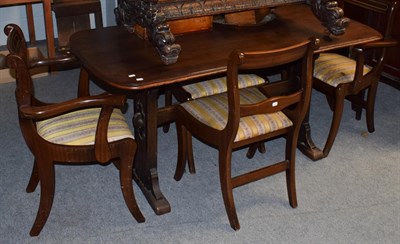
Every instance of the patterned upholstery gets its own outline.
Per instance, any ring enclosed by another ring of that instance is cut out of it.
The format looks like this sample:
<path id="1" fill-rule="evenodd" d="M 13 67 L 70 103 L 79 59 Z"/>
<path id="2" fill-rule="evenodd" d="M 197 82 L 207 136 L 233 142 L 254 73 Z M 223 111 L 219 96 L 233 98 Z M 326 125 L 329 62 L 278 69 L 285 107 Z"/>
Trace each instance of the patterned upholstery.
<path id="1" fill-rule="evenodd" d="M 314 71 L 314 77 L 334 87 L 335 87 L 342 83 L 347 83 L 353 81 L 355 72 L 356 61 L 347 57 L 338 54 L 332 53 L 322 53 L 315 62 Z M 364 75 L 371 70 L 369 67 L 365 66 L 363 71 Z"/>
<path id="2" fill-rule="evenodd" d="M 222 130 L 226 126 L 228 114 L 228 104 L 227 93 L 219 94 L 205 97 L 189 101 L 181 104 L 184 109 L 190 113 L 201 122 L 210 126 L 215 129 Z M 275 112 L 277 113 L 253 115 L 241 118 L 237 135 L 236 134 L 235 142 L 254 137 L 284 128 L 289 127 L 293 125 L 292 121 L 282 112 Z M 242 104 L 247 104 L 256 103 L 266 98 L 256 87 L 251 87 L 240 90 L 240 99 Z"/>
<path id="3" fill-rule="evenodd" d="M 218 78 L 204 81 L 184 86 L 183 85 L 183 89 L 190 94 L 192 99 L 196 99 L 198 98 L 222 93 L 227 91 L 226 81 L 226 77 L 222 77 Z M 239 89 L 259 85 L 267 82 L 262 78 L 257 75 L 253 74 L 240 74 L 238 77 Z"/>
<path id="4" fill-rule="evenodd" d="M 40 121 L 36 123 L 38 132 L 38 134 L 46 140 L 55 144 L 70 145 L 93 145 L 94 143 L 96 129 L 101 108 L 92 108 L 91 109 L 87 109 L 69 113 L 46 120 Z M 110 119 L 108 130 L 108 141 L 110 142 L 126 138 L 134 138 L 130 129 L 129 128 L 123 115 L 119 109 L 114 109 Z"/>

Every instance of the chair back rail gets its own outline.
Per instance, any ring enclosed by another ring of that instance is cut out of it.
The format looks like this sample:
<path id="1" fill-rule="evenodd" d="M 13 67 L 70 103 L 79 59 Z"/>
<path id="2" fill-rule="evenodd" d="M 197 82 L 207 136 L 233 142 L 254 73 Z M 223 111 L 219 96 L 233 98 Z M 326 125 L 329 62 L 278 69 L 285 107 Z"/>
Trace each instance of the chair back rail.
<path id="1" fill-rule="evenodd" d="M 302 103 L 310 101 L 311 95 L 311 82 L 306 82 L 312 80 L 313 53 L 319 46 L 319 40 L 311 37 L 309 40 L 295 45 L 280 49 L 270 51 L 244 52 L 236 50 L 231 53 L 228 63 L 227 77 L 228 99 L 230 110 L 226 129 L 238 127 L 240 117 L 243 117 L 257 114 L 278 112 L 302 100 Z M 237 77 L 239 72 L 263 68 L 264 69 L 272 68 L 286 64 L 299 62 L 297 61 L 301 61 L 302 67 L 300 67 L 302 77 L 298 80 L 303 83 L 299 86 L 303 88 L 296 92 L 286 95 L 275 96 L 261 102 L 253 104 L 240 104 L 238 84 Z M 303 106 L 297 106 L 304 108 L 300 111 L 296 111 L 299 116 L 294 116 L 302 121 L 306 113 L 306 108 Z"/>

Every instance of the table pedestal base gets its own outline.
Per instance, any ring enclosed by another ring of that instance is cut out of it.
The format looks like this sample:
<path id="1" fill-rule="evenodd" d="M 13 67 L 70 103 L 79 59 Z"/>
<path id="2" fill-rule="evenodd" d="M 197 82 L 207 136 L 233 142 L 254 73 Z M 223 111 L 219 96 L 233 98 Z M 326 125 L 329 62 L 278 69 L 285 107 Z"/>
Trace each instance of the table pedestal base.
<path id="1" fill-rule="evenodd" d="M 157 215 L 161 215 L 167 213 L 171 211 L 170 205 L 166 198 L 163 195 L 159 187 L 158 180 L 158 175 L 157 171 L 153 167 L 150 171 L 155 173 L 150 175 L 152 175 L 151 185 L 153 189 L 151 189 L 147 188 L 145 184 L 141 181 L 139 177 L 134 171 L 133 176 L 133 177 L 135 181 L 139 186 L 141 190 L 145 196 L 148 202 L 154 211 Z"/>
<path id="2" fill-rule="evenodd" d="M 159 186 L 159 182 L 157 168 L 157 151 L 158 105 L 158 99 L 159 89 L 150 89 L 134 96 L 134 115 L 132 120 L 135 131 L 135 140 L 137 141 L 138 145 L 135 161 L 134 172 L 133 172 L 135 181 L 137 182 L 152 208 L 157 215 L 165 214 L 171 211 L 170 206 L 167 200 L 163 195 Z"/>
<path id="3" fill-rule="evenodd" d="M 321 159 L 325 157 L 321 149 L 318 148 L 314 143 L 311 137 L 311 129 L 308 121 L 303 123 L 301 131 L 300 130 L 299 141 L 297 147 L 301 152 L 314 161 L 320 160 Z"/>

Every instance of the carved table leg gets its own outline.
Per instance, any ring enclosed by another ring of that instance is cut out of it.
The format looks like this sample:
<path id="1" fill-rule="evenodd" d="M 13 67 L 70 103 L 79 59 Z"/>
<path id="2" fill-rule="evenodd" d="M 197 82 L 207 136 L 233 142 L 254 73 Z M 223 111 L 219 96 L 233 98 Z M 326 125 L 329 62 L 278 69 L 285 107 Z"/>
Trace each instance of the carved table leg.
<path id="1" fill-rule="evenodd" d="M 318 18 L 321 22 L 321 24 L 327 28 L 327 34 L 329 35 L 334 34 L 332 35 L 338 36 L 344 34 L 346 29 L 348 26 L 350 21 L 348 18 L 344 17 L 344 13 L 342 9 L 338 6 L 338 2 L 334 0 L 308 0 L 312 7 L 313 12 Z"/>
<path id="2" fill-rule="evenodd" d="M 155 90 L 146 90 L 134 97 L 134 112 L 133 123 L 135 130 L 135 138 L 138 143 L 134 169 L 134 178 L 139 186 L 153 209 L 157 215 L 164 214 L 170 212 L 170 206 L 167 200 L 161 192 L 159 184 L 157 168 L 157 104 L 158 90 L 154 89 Z"/>
<path id="3" fill-rule="evenodd" d="M 300 131 L 299 139 L 297 147 L 301 152 L 314 161 L 320 160 L 320 159 L 324 158 L 324 156 L 322 150 L 317 147 L 314 143 L 311 137 L 311 128 L 309 122 L 309 112 L 308 112 L 305 118 Z"/>
<path id="4" fill-rule="evenodd" d="M 155 47 L 160 56 L 162 62 L 166 65 L 173 64 L 177 62 L 181 49 L 181 45 L 175 43 L 175 38 L 170 29 L 165 16 L 157 4 L 158 0 L 118 0 L 118 6 L 114 11 L 118 25 L 127 27 L 129 31 L 134 31 L 133 25 L 138 24 L 148 30 L 148 36 L 149 40 Z"/>

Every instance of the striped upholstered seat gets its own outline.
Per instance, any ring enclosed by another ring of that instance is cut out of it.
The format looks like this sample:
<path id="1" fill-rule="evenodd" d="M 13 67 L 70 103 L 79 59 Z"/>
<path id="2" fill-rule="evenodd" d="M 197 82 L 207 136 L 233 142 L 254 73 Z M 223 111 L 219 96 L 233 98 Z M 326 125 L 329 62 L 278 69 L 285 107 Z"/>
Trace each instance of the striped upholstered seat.
<path id="1" fill-rule="evenodd" d="M 38 134 L 46 140 L 55 144 L 70 145 L 93 145 L 100 112 L 101 108 L 92 108 L 90 109 L 80 110 L 49 119 L 37 122 L 37 126 Z M 114 109 L 110 119 L 108 130 L 108 142 L 111 142 L 126 138 L 134 138 L 127 124 L 123 115 L 119 109 Z"/>
<path id="2" fill-rule="evenodd" d="M 183 89 L 190 94 L 192 99 L 196 99 L 202 97 L 223 93 L 227 91 L 226 77 L 217 78 L 196 83 L 183 86 Z M 240 74 L 238 78 L 239 89 L 258 85 L 263 84 L 267 81 L 258 75 L 252 74 Z"/>
<path id="3" fill-rule="evenodd" d="M 314 77 L 334 87 L 338 86 L 339 84 L 346 83 L 353 81 L 355 73 L 356 61 L 347 57 L 338 54 L 332 53 L 323 53 L 315 60 L 314 73 Z M 364 66 L 363 74 L 365 75 L 367 73 L 371 70 L 368 66 Z"/>
<path id="4" fill-rule="evenodd" d="M 209 96 L 182 103 L 181 106 L 193 116 L 201 122 L 221 131 L 225 126 L 227 122 L 228 112 L 228 101 L 226 93 Z M 254 137 L 288 127 L 293 125 L 292 121 L 283 113 L 279 111 L 275 113 L 254 115 L 241 118 L 238 131 L 235 140 L 235 142 Z M 249 87 L 251 88 L 241 89 L 240 94 L 240 99 L 242 104 L 247 104 L 256 103 L 260 101 L 265 100 L 265 96 L 255 87 Z"/>

